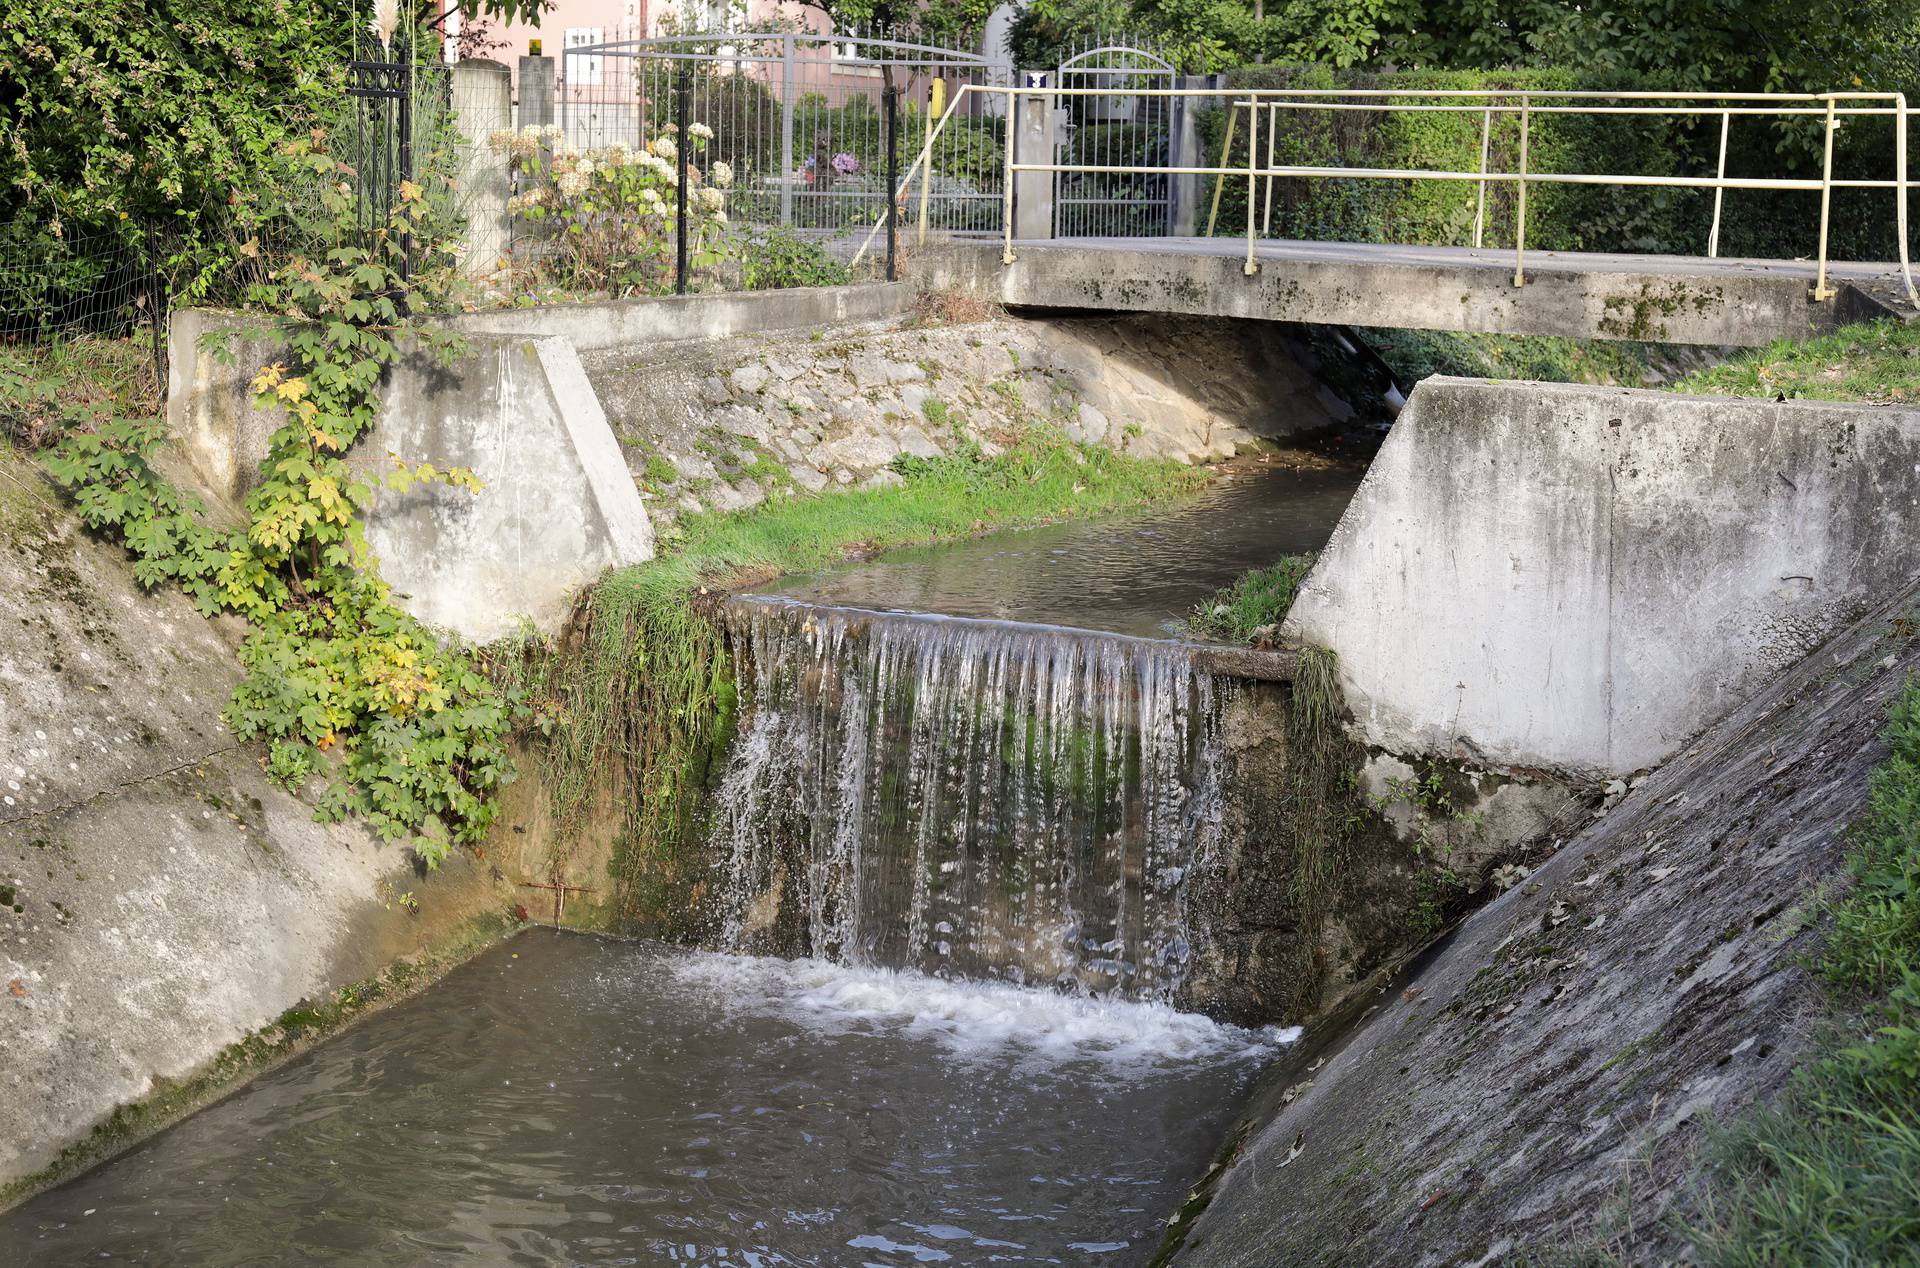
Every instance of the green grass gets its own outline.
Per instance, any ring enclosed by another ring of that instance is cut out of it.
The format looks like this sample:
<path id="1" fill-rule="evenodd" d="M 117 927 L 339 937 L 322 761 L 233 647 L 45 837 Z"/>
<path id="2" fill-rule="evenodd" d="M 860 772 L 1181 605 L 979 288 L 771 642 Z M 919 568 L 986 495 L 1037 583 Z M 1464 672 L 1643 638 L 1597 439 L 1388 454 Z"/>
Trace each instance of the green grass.
<path id="1" fill-rule="evenodd" d="M 1675 382 L 1671 390 L 1695 394 L 1845 400 L 1890 403 L 1920 401 L 1920 325 L 1909 325 L 1891 318 L 1847 327 L 1831 335 L 1798 342 L 1781 340 Z"/>
<path id="2" fill-rule="evenodd" d="M 899 486 L 776 499 L 744 512 L 694 514 L 679 521 L 679 534 L 659 559 L 608 574 L 589 594 L 575 652 L 542 658 L 522 674 L 543 715 L 552 719 L 544 765 L 559 836 L 579 825 L 606 788 L 624 790 L 615 868 L 628 904 L 646 867 L 672 864 L 693 825 L 699 786 L 725 743 L 734 695 L 730 662 L 716 626 L 701 612 L 700 596 L 750 581 L 834 563 L 848 554 L 962 538 L 995 529 L 1100 515 L 1164 500 L 1198 488 L 1208 477 L 1196 469 L 1071 445 L 1055 431 L 1037 429 L 992 457 L 974 448 L 938 460 L 898 459 Z"/>
<path id="3" fill-rule="evenodd" d="M 1645 384 L 1653 368 L 1652 355 L 1655 345 L 1615 340 L 1580 340 L 1556 337 L 1379 329 L 1370 329 L 1361 333 L 1392 369 L 1398 382 L 1408 386 L 1433 374 L 1529 381 L 1610 384 L 1635 387 Z"/>
<path id="4" fill-rule="evenodd" d="M 1271 567 L 1250 571 L 1196 606 L 1187 623 L 1190 631 L 1195 637 L 1230 643 L 1254 643 L 1263 639 L 1271 640 L 1317 556 L 1313 553 L 1287 556 Z"/>
<path id="5" fill-rule="evenodd" d="M 160 412 L 161 390 L 148 339 L 115 339 L 79 336 L 33 344 L 0 344 L 0 437 L 23 450 L 36 451 L 53 443 L 77 411 L 94 414 L 148 417 Z"/>
<path id="6" fill-rule="evenodd" d="M 1817 966 L 1847 1021 L 1795 1078 L 1781 1101 L 1715 1131 L 1707 1150 L 1708 1173 L 1696 1211 L 1686 1227 L 1703 1263 L 1726 1266 L 1911 1264 L 1920 1261 L 1920 681 L 1911 681 L 1893 709 L 1887 735 L 1892 755 L 1872 774 L 1868 808 L 1855 827 L 1849 863 L 1852 884 L 1831 907 L 1833 927 Z"/>

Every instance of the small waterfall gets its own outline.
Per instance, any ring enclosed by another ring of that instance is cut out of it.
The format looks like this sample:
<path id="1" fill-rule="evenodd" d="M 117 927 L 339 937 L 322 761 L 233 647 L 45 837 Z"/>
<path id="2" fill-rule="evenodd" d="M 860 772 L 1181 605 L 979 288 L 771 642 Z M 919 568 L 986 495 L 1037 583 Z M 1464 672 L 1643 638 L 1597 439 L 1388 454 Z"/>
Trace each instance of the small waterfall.
<path id="1" fill-rule="evenodd" d="M 1220 706 L 1224 683 L 1196 667 L 1182 644 L 1053 627 L 830 607 L 756 597 L 730 599 L 722 609 L 743 692 L 741 721 L 713 807 L 714 852 L 727 869 L 722 905 L 725 945 L 743 951 L 804 950 L 822 958 L 1151 999 L 1175 997 L 1197 941 L 1186 899 L 1194 877 L 1206 868 L 1221 833 Z"/>

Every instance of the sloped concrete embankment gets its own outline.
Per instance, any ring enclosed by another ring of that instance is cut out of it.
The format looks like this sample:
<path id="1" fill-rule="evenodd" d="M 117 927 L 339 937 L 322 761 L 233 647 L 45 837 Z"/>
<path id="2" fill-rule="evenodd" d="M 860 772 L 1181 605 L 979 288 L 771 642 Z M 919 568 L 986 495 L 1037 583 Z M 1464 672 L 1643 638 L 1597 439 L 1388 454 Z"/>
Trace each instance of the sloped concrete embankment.
<path id="1" fill-rule="evenodd" d="M 1548 769 L 1581 778 L 1627 776 L 1653 766 L 1916 574 L 1920 514 L 1920 413 L 1872 406 L 1734 400 L 1579 386 L 1430 378 L 1417 388 L 1287 617 L 1287 637 L 1338 652 L 1343 689 L 1363 740 L 1391 751 L 1471 758 L 1507 769 Z"/>
<path id="2" fill-rule="evenodd" d="M 242 627 L 203 619 L 178 592 L 140 590 L 121 551 L 89 537 L 33 465 L 0 456 L 0 1195 L 77 1147 L 64 1166 L 131 1144 L 123 1132 L 93 1136 L 121 1107 L 193 1081 L 240 1039 L 270 1026 L 287 1010 L 379 973 L 398 960 L 482 937 L 517 898 L 493 867 L 521 874 L 513 833 L 496 834 L 489 863 L 456 854 L 435 874 L 417 874 L 402 844 L 384 844 L 361 826 L 316 824 L 311 801 L 272 786 L 261 773 L 259 746 L 239 744 L 218 719 L 240 675 L 231 643 Z M 163 1126 L 165 1113 L 144 1115 L 140 1128 Z"/>
<path id="3" fill-rule="evenodd" d="M 1819 939 L 1814 893 L 1839 867 L 1846 826 L 1863 806 L 1889 704 L 1920 665 L 1920 589 L 1906 589 L 1783 674 L 1586 829 L 1522 884 L 1468 920 L 1442 952 L 1403 989 L 1383 998 L 1349 1043 L 1239 1149 L 1173 1262 L 1181 1268 L 1267 1268 L 1271 1265 L 1527 1263 L 1604 1248 L 1609 1262 L 1676 1263 L 1685 1247 L 1667 1215 L 1684 1198 L 1705 1124 L 1777 1095 L 1809 1049 L 1822 1012 L 1816 985 L 1800 965 Z"/>

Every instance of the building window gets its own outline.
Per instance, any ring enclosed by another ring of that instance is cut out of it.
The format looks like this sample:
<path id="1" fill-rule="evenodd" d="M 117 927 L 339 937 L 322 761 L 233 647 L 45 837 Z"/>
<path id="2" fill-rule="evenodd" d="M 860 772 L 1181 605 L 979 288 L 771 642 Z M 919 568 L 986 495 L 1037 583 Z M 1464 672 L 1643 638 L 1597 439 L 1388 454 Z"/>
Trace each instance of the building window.
<path id="1" fill-rule="evenodd" d="M 572 86 L 598 86 L 602 84 L 603 58 L 600 54 L 576 54 L 569 51 L 565 57 L 565 81 Z M 564 44 L 567 50 L 599 45 L 604 42 L 604 27 L 576 27 L 565 29 Z"/>

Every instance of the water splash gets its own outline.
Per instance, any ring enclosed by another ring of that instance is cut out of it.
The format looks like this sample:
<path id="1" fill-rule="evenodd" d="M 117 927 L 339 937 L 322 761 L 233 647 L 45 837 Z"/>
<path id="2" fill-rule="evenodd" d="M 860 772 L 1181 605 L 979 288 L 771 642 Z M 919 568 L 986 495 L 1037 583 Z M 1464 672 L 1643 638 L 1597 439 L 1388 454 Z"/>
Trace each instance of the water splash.
<path id="1" fill-rule="evenodd" d="M 692 994 L 724 998 L 730 1007 L 773 1014 L 828 1035 L 858 1032 L 896 1034 L 937 1044 L 952 1060 L 1000 1064 L 1012 1058 L 1031 1071 L 1090 1062 L 1138 1077 L 1161 1069 L 1185 1075 L 1198 1067 L 1264 1059 L 1301 1037 L 1300 1027 L 1245 1029 L 1155 1003 L 1089 999 L 995 983 L 947 981 L 898 970 L 698 952 L 672 960 L 667 969 L 679 988 Z"/>
<path id="2" fill-rule="evenodd" d="M 1196 936 L 1187 893 L 1215 853 L 1222 820 L 1218 721 L 1223 685 L 1195 665 L 1181 644 L 1054 627 L 826 607 L 758 597 L 731 600 L 722 610 L 744 691 L 742 720 L 717 797 L 714 845 L 727 864 L 723 946 L 744 952 L 803 948 L 819 958 L 1171 1001 L 1181 987 Z"/>

